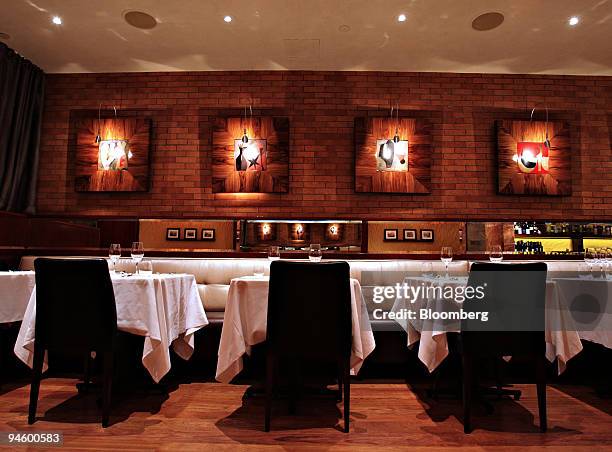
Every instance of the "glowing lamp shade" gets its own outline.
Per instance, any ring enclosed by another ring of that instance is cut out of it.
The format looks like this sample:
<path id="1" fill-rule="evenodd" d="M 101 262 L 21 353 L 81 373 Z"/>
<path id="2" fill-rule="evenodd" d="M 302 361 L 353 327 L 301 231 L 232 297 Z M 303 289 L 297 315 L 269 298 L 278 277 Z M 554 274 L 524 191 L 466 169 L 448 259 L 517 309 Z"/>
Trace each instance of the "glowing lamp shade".
<path id="1" fill-rule="evenodd" d="M 519 142 L 517 145 L 517 150 L 516 154 L 512 159 L 517 162 L 518 168 L 520 172 L 528 174 L 547 174 L 549 171 L 549 155 L 550 151 L 548 143 L 536 142 Z"/>
<path id="2" fill-rule="evenodd" d="M 126 140 L 110 139 L 112 140 L 102 140 L 99 142 L 98 163 L 98 169 L 106 171 L 115 170 L 127 170 L 129 159 L 133 156 L 129 148 L 129 142 Z"/>
<path id="3" fill-rule="evenodd" d="M 266 161 L 267 141 L 260 139 L 249 139 L 246 143 L 241 139 L 234 142 L 235 171 L 264 171 L 266 168 Z"/>
<path id="4" fill-rule="evenodd" d="M 391 171 L 400 172 L 409 170 L 407 161 L 409 144 L 407 140 L 399 140 L 398 135 L 392 139 L 381 139 L 377 140 L 376 160 L 378 171 Z"/>

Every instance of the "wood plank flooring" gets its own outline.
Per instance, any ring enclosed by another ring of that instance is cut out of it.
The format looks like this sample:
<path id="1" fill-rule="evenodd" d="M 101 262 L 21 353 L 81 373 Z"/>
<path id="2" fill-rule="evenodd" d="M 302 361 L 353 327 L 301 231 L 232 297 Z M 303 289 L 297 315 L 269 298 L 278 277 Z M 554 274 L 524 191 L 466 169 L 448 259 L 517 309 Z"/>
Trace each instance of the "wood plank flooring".
<path id="1" fill-rule="evenodd" d="M 269 450 L 395 450 L 399 448 L 435 450 L 462 447 L 468 450 L 521 448 L 525 449 L 584 450 L 612 450 L 612 401 L 595 397 L 590 388 L 578 386 L 557 386 L 548 388 L 549 432 L 541 435 L 538 430 L 537 405 L 534 385 L 517 385 L 524 395 L 518 403 L 510 400 L 494 401 L 495 413 L 488 417 L 480 407 L 475 406 L 474 433 L 464 436 L 461 420 L 461 404 L 459 400 L 445 399 L 434 401 L 426 397 L 422 387 L 414 388 L 402 382 L 382 383 L 364 382 L 352 385 L 351 433 L 341 433 L 341 405 L 330 399 L 319 398 L 300 401 L 296 416 L 287 415 L 286 401 L 278 400 L 274 408 L 271 433 L 263 433 L 263 397 L 242 398 L 248 386 L 201 382 L 177 385 L 167 395 L 147 393 L 116 397 L 109 428 L 102 430 L 95 394 L 79 396 L 75 388 L 76 380 L 51 378 L 42 381 L 37 423 L 27 426 L 28 385 L 4 385 L 0 390 L 0 431 L 26 430 L 33 431 L 60 430 L 66 435 L 63 450 L 148 450 L 173 451 L 208 450 L 212 451 Z"/>

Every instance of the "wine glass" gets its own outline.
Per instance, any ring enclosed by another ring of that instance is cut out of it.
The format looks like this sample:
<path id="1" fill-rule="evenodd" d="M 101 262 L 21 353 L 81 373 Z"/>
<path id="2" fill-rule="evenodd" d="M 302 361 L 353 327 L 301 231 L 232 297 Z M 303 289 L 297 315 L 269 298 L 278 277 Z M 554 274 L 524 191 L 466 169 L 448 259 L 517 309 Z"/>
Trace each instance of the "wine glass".
<path id="1" fill-rule="evenodd" d="M 139 271 L 138 265 L 142 260 L 144 256 L 144 247 L 142 242 L 133 242 L 132 244 L 131 255 L 133 261 L 134 261 L 136 268 L 136 275 L 137 273 L 138 275 Z"/>
<path id="2" fill-rule="evenodd" d="M 430 278 L 434 276 L 433 266 L 432 262 L 427 261 L 423 263 L 422 268 L 422 275 L 427 278 Z"/>
<path id="3" fill-rule="evenodd" d="M 309 260 L 312 262 L 320 262 L 322 258 L 321 244 L 312 244 L 310 245 L 309 254 Z"/>
<path id="4" fill-rule="evenodd" d="M 451 247 L 442 247 L 441 252 L 441 260 L 444 264 L 445 266 L 445 277 L 447 278 L 449 277 L 448 270 L 449 264 L 452 262 L 453 258 L 453 248 Z"/>
<path id="5" fill-rule="evenodd" d="M 596 259 L 596 255 L 594 250 L 591 248 L 587 248 L 584 253 L 584 262 L 588 265 L 589 269 L 589 272 L 591 275 L 593 270 L 592 267 Z"/>
<path id="6" fill-rule="evenodd" d="M 268 259 L 271 261 L 279 260 L 280 258 L 280 253 L 279 246 L 270 246 L 268 250 Z"/>
<path id="7" fill-rule="evenodd" d="M 503 259 L 503 254 L 502 247 L 499 245 L 493 245 L 490 250 L 489 253 L 489 258 L 491 262 L 501 262 Z"/>
<path id="8" fill-rule="evenodd" d="M 111 261 L 113 265 L 113 273 L 116 273 L 116 265 L 119 260 L 120 260 L 121 256 L 121 245 L 116 243 L 114 243 L 110 245 L 109 252 L 109 258 Z"/>

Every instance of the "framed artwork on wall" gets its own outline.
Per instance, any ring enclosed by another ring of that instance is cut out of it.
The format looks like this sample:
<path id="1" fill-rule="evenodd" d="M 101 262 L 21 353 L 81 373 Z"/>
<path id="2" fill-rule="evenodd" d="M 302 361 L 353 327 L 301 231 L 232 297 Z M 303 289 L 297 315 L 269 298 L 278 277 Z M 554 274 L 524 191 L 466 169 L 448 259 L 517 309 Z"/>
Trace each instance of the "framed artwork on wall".
<path id="1" fill-rule="evenodd" d="M 566 122 L 552 121 L 538 121 L 498 120 L 496 124 L 498 155 L 498 194 L 519 195 L 561 196 L 571 195 L 572 191 L 571 180 L 571 164 L 572 158 L 570 144 L 569 126 Z"/>
<path id="2" fill-rule="evenodd" d="M 212 177 L 213 193 L 287 193 L 289 184 L 289 121 L 288 117 L 264 116 L 257 116 L 248 119 L 239 117 L 220 117 L 215 119 L 213 127 L 212 146 Z"/>
<path id="3" fill-rule="evenodd" d="M 75 190 L 79 192 L 143 192 L 149 190 L 149 159 L 151 139 L 151 118 L 134 117 L 120 118 L 104 118 L 100 119 L 96 118 L 77 119 L 74 124 L 76 139 L 76 144 L 74 152 Z"/>
<path id="4" fill-rule="evenodd" d="M 397 241 L 398 239 L 398 230 L 396 229 L 385 229 L 384 232 L 384 241 Z"/>
<path id="5" fill-rule="evenodd" d="M 185 228 L 184 231 L 184 240 L 189 241 L 193 241 L 197 240 L 197 229 L 195 228 Z"/>
<path id="6" fill-rule="evenodd" d="M 434 240 L 434 230 L 430 229 L 421 229 L 420 232 L 420 240 L 423 241 L 428 241 L 433 242 Z"/>
<path id="7" fill-rule="evenodd" d="M 201 230 L 201 240 L 206 241 L 214 241 L 215 239 L 215 229 L 210 228 L 206 228 Z"/>
<path id="8" fill-rule="evenodd" d="M 415 229 L 404 229 L 403 232 L 403 240 L 406 241 L 416 241 L 417 239 L 417 230 Z"/>
<path id="9" fill-rule="evenodd" d="M 418 193 L 425 194 L 430 193 L 431 185 L 431 158 L 433 138 L 431 124 L 426 119 L 406 118 L 361 117 L 355 119 L 355 192 L 378 193 Z"/>
<path id="10" fill-rule="evenodd" d="M 171 241 L 181 240 L 180 239 L 180 228 L 167 228 L 166 231 L 166 240 Z"/>

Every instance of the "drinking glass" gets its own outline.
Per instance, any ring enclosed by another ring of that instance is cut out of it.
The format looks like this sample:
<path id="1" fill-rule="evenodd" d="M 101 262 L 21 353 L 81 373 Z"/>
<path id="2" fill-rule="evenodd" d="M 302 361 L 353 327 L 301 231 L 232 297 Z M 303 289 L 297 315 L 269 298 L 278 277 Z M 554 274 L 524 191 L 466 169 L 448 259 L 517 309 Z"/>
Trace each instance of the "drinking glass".
<path id="1" fill-rule="evenodd" d="M 254 276 L 259 277 L 263 277 L 265 273 L 265 268 L 263 262 L 257 261 L 256 261 L 254 265 Z"/>
<path id="2" fill-rule="evenodd" d="M 422 273 L 424 277 L 428 277 L 429 278 L 433 277 L 434 274 L 433 270 L 433 266 L 432 262 L 424 262 L 422 266 Z"/>
<path id="3" fill-rule="evenodd" d="M 268 250 L 268 259 L 271 261 L 279 260 L 280 258 L 280 251 L 279 246 L 270 246 Z"/>
<path id="4" fill-rule="evenodd" d="M 136 274 L 140 273 L 139 272 L 139 268 L 138 267 L 144 256 L 144 247 L 142 242 L 133 242 L 132 244 L 131 255 L 133 261 L 134 261 L 136 268 Z"/>
<path id="5" fill-rule="evenodd" d="M 109 257 L 113 265 L 113 273 L 116 273 L 116 265 L 119 260 L 120 260 L 121 256 L 121 245 L 116 243 L 110 245 L 109 252 Z"/>
<path id="6" fill-rule="evenodd" d="M 309 257 L 310 261 L 315 262 L 320 262 L 322 258 L 321 244 L 311 244 L 310 246 L 309 253 Z"/>
<path id="7" fill-rule="evenodd" d="M 589 273 L 593 274 L 592 273 L 593 270 L 592 267 L 596 259 L 596 254 L 593 248 L 587 248 L 584 253 L 584 262 L 588 265 L 589 269 Z"/>
<path id="8" fill-rule="evenodd" d="M 489 251 L 489 258 L 491 262 L 501 262 L 503 259 L 503 254 L 502 247 L 499 245 L 494 245 L 490 248 L 492 249 Z"/>
<path id="9" fill-rule="evenodd" d="M 444 263 L 445 267 L 445 277 L 447 278 L 449 277 L 448 270 L 449 264 L 452 262 L 453 258 L 453 251 L 452 247 L 442 247 L 441 252 L 441 261 Z"/>
<path id="10" fill-rule="evenodd" d="M 152 275 L 153 271 L 153 269 L 151 261 L 143 259 L 139 267 L 140 272 L 145 275 Z"/>

